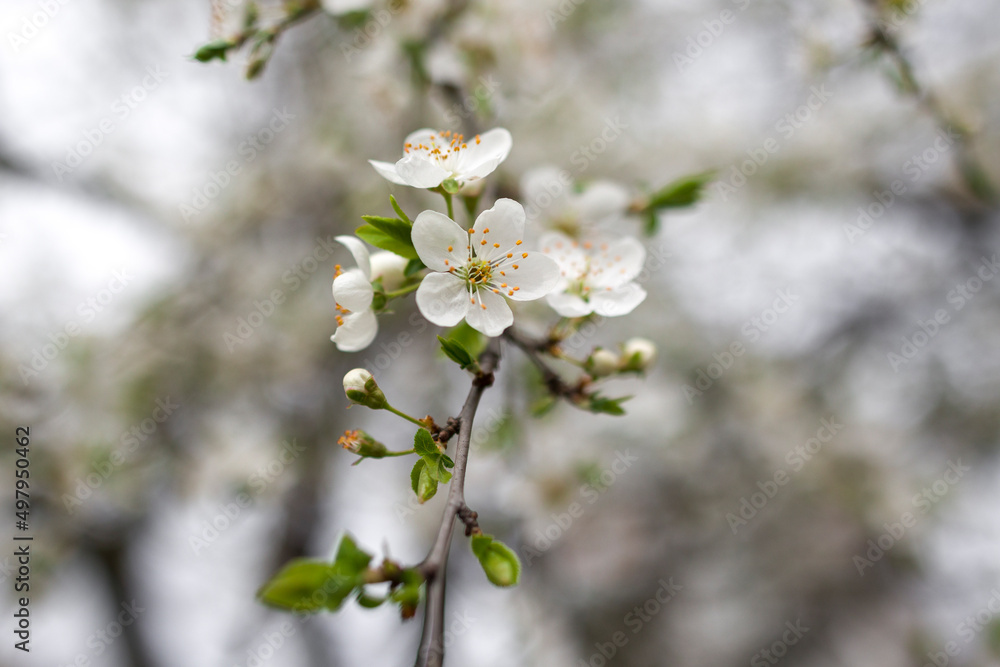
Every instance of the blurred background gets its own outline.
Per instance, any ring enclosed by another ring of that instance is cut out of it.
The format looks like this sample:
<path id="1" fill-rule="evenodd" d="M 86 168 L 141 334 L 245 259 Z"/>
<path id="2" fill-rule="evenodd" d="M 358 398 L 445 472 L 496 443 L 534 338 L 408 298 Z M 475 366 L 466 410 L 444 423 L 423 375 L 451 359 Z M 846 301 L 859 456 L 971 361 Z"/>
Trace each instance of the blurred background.
<path id="1" fill-rule="evenodd" d="M 432 194 L 389 185 L 365 161 L 397 159 L 403 137 L 415 128 L 509 128 L 515 148 L 494 178 L 514 196 L 526 171 L 549 164 L 580 182 L 616 180 L 638 196 L 677 177 L 714 168 L 718 174 L 700 205 L 662 215 L 642 279 L 650 297 L 629 317 L 609 321 L 578 341 L 580 353 L 639 335 L 656 341 L 660 359 L 645 379 L 613 380 L 608 394 L 634 394 L 624 418 L 594 415 L 563 405 L 537 421 L 526 415 L 525 358 L 511 348 L 478 416 L 466 492 L 484 527 L 522 554 L 523 584 L 513 591 L 491 588 L 461 538 L 455 539 L 448 590 L 448 664 L 484 666 L 719 665 L 1000 665 L 1000 285 L 994 183 L 1000 182 L 1000 4 L 986 0 L 917 0 L 871 4 L 857 0 L 410 1 L 339 16 L 319 12 L 283 32 L 261 77 L 245 81 L 246 54 L 203 65 L 190 57 L 200 45 L 238 29 L 243 6 L 196 0 L 5 0 L 0 8 L 0 407 L 4 504 L 13 516 L 14 428 L 31 427 L 32 653 L 13 650 L 13 546 L 0 559 L 5 613 L 1 665 L 155 667 L 410 665 L 420 622 L 400 623 L 397 610 L 356 608 L 304 620 L 259 606 L 254 591 L 290 557 L 329 555 L 344 530 L 369 549 L 412 564 L 425 556 L 438 523 L 444 494 L 422 507 L 412 500 L 405 460 L 353 463 L 335 441 L 345 429 L 363 427 L 397 450 L 413 429 L 382 414 L 347 408 L 340 381 L 350 367 L 369 366 L 394 404 L 415 414 L 455 415 L 469 386 L 464 373 L 438 356 L 434 332 L 406 301 L 362 354 L 339 353 L 328 339 L 336 327 L 330 286 L 335 264 L 352 260 L 330 240 L 359 226 L 361 213 L 387 214 L 390 191 L 410 213 L 441 204 Z M 280 20 L 284 9 L 264 3 L 261 20 Z M 554 316 L 539 307 L 526 309 L 542 326 Z"/>

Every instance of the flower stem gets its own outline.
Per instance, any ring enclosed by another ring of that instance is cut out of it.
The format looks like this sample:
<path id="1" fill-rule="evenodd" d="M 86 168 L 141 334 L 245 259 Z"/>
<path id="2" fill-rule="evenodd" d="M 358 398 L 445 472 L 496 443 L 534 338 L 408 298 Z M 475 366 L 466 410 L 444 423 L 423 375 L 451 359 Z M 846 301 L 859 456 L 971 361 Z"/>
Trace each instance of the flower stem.
<path id="1" fill-rule="evenodd" d="M 419 287 L 420 282 L 404 287 L 394 291 L 385 293 L 385 298 L 390 299 L 400 297 L 405 295 L 415 290 Z"/>
<path id="2" fill-rule="evenodd" d="M 446 191 L 442 188 L 441 192 L 445 200 L 447 209 L 447 214 L 450 219 L 454 220 L 453 206 L 452 195 Z"/>
<path id="3" fill-rule="evenodd" d="M 415 453 L 415 449 L 411 449 L 403 451 L 387 451 L 384 455 L 384 457 L 394 457 L 403 456 Z"/>
<path id="4" fill-rule="evenodd" d="M 476 211 L 478 206 L 479 195 L 473 196 L 475 197 L 465 196 L 463 199 L 468 217 L 468 221 L 470 226 L 474 225 Z"/>
<path id="5" fill-rule="evenodd" d="M 421 427 L 426 428 L 426 424 L 407 414 L 395 408 L 387 403 L 385 406 L 385 409 Z"/>

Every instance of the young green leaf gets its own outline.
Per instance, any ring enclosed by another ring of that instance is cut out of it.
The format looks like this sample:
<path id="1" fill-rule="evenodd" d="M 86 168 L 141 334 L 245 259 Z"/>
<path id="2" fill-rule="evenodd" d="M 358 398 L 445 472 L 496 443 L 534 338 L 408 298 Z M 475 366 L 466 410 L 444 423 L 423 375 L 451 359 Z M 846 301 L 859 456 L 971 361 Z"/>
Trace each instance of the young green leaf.
<path id="1" fill-rule="evenodd" d="M 427 268 L 419 258 L 409 260 L 404 270 L 404 276 L 408 278 L 411 277 L 420 271 Z"/>
<path id="2" fill-rule="evenodd" d="M 621 404 L 633 397 L 631 396 L 616 398 L 609 398 L 596 394 L 592 394 L 589 398 L 588 410 L 595 413 L 601 413 L 616 416 L 621 416 L 626 413 Z"/>
<path id="3" fill-rule="evenodd" d="M 406 223 L 412 227 L 412 223 L 411 219 L 407 216 L 398 203 L 393 195 L 390 195 L 390 202 L 393 209 L 396 213 L 399 218 Z"/>
<path id="4" fill-rule="evenodd" d="M 679 208 L 689 206 L 699 201 L 704 188 L 715 176 L 714 170 L 687 176 L 671 182 L 650 196 L 648 204 L 649 209 Z"/>
<path id="5" fill-rule="evenodd" d="M 361 217 L 367 224 L 363 225 L 355 230 L 356 235 L 363 240 L 376 247 L 387 250 L 407 259 L 417 259 L 418 257 L 410 236 L 412 227 L 401 219 L 366 215 Z"/>
<path id="6" fill-rule="evenodd" d="M 260 601 L 270 606 L 302 613 L 313 613 L 327 607 L 332 593 L 337 593 L 337 585 L 331 586 L 331 581 L 336 581 L 337 577 L 332 565 L 325 562 L 307 559 L 296 559 L 289 563 L 258 591 L 257 596 Z"/>
<path id="7" fill-rule="evenodd" d="M 521 564 L 515 552 L 501 542 L 488 535 L 482 534 L 472 536 L 470 545 L 474 554 L 479 561 L 489 581 L 497 586 L 504 587 L 512 586 L 518 584 L 521 568 Z"/>
<path id="8" fill-rule="evenodd" d="M 411 483 L 411 488 L 415 494 L 420 495 L 419 488 L 419 483 L 421 474 L 426 465 L 426 461 L 421 458 L 415 464 L 410 473 Z"/>
<path id="9" fill-rule="evenodd" d="M 430 433 L 426 429 L 420 428 L 416 433 L 414 437 L 414 448 L 416 453 L 423 458 L 429 458 L 435 461 L 440 454 L 440 450 L 433 440 Z"/>
<path id="10" fill-rule="evenodd" d="M 418 499 L 421 504 L 434 497 L 438 488 L 438 480 L 433 477 L 431 471 L 436 469 L 426 465 L 420 471 L 416 491 Z"/>
<path id="11" fill-rule="evenodd" d="M 460 342 L 448 339 L 438 336 L 438 339 L 441 345 L 442 350 L 446 356 L 457 363 L 463 370 L 471 367 L 475 364 L 475 360 Z"/>
<path id="12" fill-rule="evenodd" d="M 349 575 L 357 575 L 364 571 L 370 563 L 372 556 L 359 548 L 351 536 L 345 534 L 340 543 L 337 552 L 334 562 L 334 566 L 340 574 Z"/>

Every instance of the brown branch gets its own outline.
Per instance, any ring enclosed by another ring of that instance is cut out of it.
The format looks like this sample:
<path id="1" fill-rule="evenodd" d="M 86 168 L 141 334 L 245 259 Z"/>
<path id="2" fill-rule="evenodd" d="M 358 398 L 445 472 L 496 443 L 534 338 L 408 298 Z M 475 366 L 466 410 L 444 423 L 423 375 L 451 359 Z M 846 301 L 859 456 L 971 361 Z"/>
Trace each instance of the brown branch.
<path id="1" fill-rule="evenodd" d="M 543 382 L 553 396 L 564 399 L 574 404 L 578 405 L 588 398 L 585 390 L 587 383 L 586 376 L 574 385 L 566 383 L 558 373 L 542 358 L 541 354 L 551 350 L 555 342 L 550 339 L 538 340 L 527 337 L 511 327 L 502 334 L 502 338 L 508 341 L 520 349 L 541 373 Z"/>
<path id="2" fill-rule="evenodd" d="M 967 189 L 981 204 L 990 205 L 996 203 L 997 191 L 988 174 L 976 156 L 972 142 L 972 134 L 968 127 L 950 114 L 933 91 L 920 82 L 913 64 L 905 53 L 898 39 L 887 31 L 879 21 L 880 9 L 872 0 L 862 0 L 869 8 L 867 20 L 871 36 L 871 43 L 882 51 L 893 62 L 899 75 L 901 87 L 935 123 L 939 129 L 954 135 L 957 146 L 955 161 L 962 179 Z"/>
<path id="3" fill-rule="evenodd" d="M 460 517 L 469 532 L 469 521 L 475 521 L 476 514 L 465 505 L 464 485 L 474 418 L 481 398 L 486 388 L 493 384 L 493 373 L 500 359 L 499 342 L 493 338 L 486 350 L 479 358 L 480 371 L 475 378 L 459 417 L 455 420 L 449 420 L 449 426 L 444 429 L 452 428 L 453 421 L 458 422 L 458 438 L 454 458 L 455 464 L 446 505 L 436 539 L 428 555 L 417 567 L 426 580 L 426 599 L 422 636 L 415 664 L 416 667 L 442 667 L 444 655 L 444 623 L 446 568 L 456 517 Z"/>

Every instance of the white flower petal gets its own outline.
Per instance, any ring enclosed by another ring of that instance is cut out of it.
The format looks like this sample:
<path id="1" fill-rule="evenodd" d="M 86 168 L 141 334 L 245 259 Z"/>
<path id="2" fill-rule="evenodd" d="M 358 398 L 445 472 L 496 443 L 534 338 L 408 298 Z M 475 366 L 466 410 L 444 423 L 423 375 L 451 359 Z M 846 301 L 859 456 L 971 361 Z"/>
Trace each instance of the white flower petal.
<path id="1" fill-rule="evenodd" d="M 448 273 L 431 273 L 424 278 L 416 292 L 416 301 L 419 309 L 425 318 L 434 324 L 441 326 L 453 326 L 457 324 L 465 317 L 470 305 L 470 297 L 464 281 L 457 277 Z"/>
<path id="2" fill-rule="evenodd" d="M 346 352 L 356 352 L 369 346 L 376 336 L 378 331 L 378 325 L 376 315 L 370 310 L 363 311 L 349 314 L 343 317 L 343 324 L 339 326 L 331 339 L 337 346 L 339 350 Z"/>
<path id="3" fill-rule="evenodd" d="M 321 4 L 324 10 L 334 15 L 340 15 L 355 11 L 365 10 L 371 8 L 372 0 L 322 0 Z"/>
<path id="4" fill-rule="evenodd" d="M 562 277 L 568 281 L 574 281 L 583 277 L 588 267 L 587 255 L 579 243 L 560 233 L 552 232 L 546 234 L 541 238 L 539 246 L 544 254 L 555 260 L 559 267 Z"/>
<path id="5" fill-rule="evenodd" d="M 363 242 L 352 236 L 342 235 L 334 238 L 348 249 L 354 258 L 356 264 L 364 276 L 366 280 L 371 280 L 371 268 L 369 251 Z"/>
<path id="6" fill-rule="evenodd" d="M 493 207 L 481 213 L 475 222 L 471 240 L 474 251 L 479 258 L 489 261 L 508 253 L 512 254 L 523 247 L 522 240 L 525 223 L 525 215 L 523 207 L 514 200 L 504 198 L 496 201 Z"/>
<path id="7" fill-rule="evenodd" d="M 350 311 L 356 312 L 369 309 L 373 299 L 374 290 L 367 278 L 358 269 L 352 269 L 335 278 L 333 282 L 333 295 L 336 303 Z"/>
<path id="8" fill-rule="evenodd" d="M 629 193 L 625 188 L 615 183 L 607 181 L 600 181 L 592 183 L 582 194 L 577 196 L 574 205 L 578 212 L 582 223 L 596 224 L 621 217 L 625 212 L 630 201 Z"/>
<path id="9" fill-rule="evenodd" d="M 616 288 L 632 281 L 641 273 L 645 260 L 646 250 L 639 241 L 630 237 L 625 237 L 609 243 L 603 243 L 596 245 L 592 255 L 590 271 L 586 282 L 591 286 L 597 288 L 611 287 Z"/>
<path id="10" fill-rule="evenodd" d="M 430 128 L 423 128 L 410 133 L 404 140 L 404 145 L 410 145 L 415 146 L 421 144 L 428 145 L 435 140 L 439 140 L 440 132 Z"/>
<path id="11" fill-rule="evenodd" d="M 472 180 L 485 177 L 494 171 L 498 165 L 506 159 L 512 147 L 512 136 L 505 128 L 495 128 L 480 135 L 478 144 L 474 140 L 468 141 L 468 148 L 464 149 L 460 154 L 459 170 L 463 180 Z"/>
<path id="12" fill-rule="evenodd" d="M 389 251 L 380 251 L 371 255 L 370 261 L 371 271 L 371 281 L 381 277 L 383 289 L 388 292 L 398 289 L 406 281 L 405 270 L 408 263 L 407 259 Z"/>
<path id="13" fill-rule="evenodd" d="M 441 167 L 437 163 L 421 154 L 411 153 L 396 162 L 395 167 L 396 172 L 406 185 L 419 188 L 434 188 L 451 176 L 450 172 Z"/>
<path id="14" fill-rule="evenodd" d="M 507 283 L 508 288 L 501 288 L 504 294 L 509 298 L 519 301 L 525 301 L 537 299 L 551 292 L 556 286 L 560 279 L 560 271 L 556 262 L 538 251 L 526 251 L 516 256 L 509 264 L 498 267 L 503 273 L 494 272 L 493 282 L 501 284 Z"/>
<path id="15" fill-rule="evenodd" d="M 424 211 L 417 216 L 411 232 L 411 238 L 415 249 L 422 262 L 433 271 L 447 272 L 452 268 L 462 267 L 467 263 L 469 255 L 469 234 L 448 217 L 435 211 Z"/>
<path id="16" fill-rule="evenodd" d="M 617 288 L 598 290 L 591 293 L 589 299 L 595 313 L 607 317 L 621 316 L 632 312 L 646 297 L 646 291 L 636 283 L 629 283 Z"/>
<path id="17" fill-rule="evenodd" d="M 548 304 L 560 315 L 564 317 L 581 317 L 590 314 L 593 310 L 592 305 L 583 300 L 579 295 L 564 293 L 550 293 L 546 298 Z"/>
<path id="18" fill-rule="evenodd" d="M 373 160 L 369 160 L 369 162 L 378 173 L 379 175 L 393 183 L 400 185 L 407 185 L 407 183 L 398 175 L 394 164 Z"/>
<path id="19" fill-rule="evenodd" d="M 498 336 L 513 323 L 513 315 L 510 308 L 503 297 L 487 289 L 480 289 L 475 298 L 475 303 L 470 303 L 466 316 L 466 320 L 471 327 L 490 337 Z"/>

